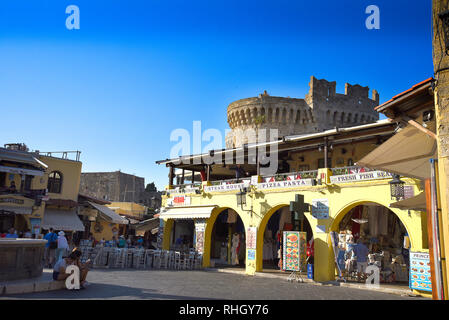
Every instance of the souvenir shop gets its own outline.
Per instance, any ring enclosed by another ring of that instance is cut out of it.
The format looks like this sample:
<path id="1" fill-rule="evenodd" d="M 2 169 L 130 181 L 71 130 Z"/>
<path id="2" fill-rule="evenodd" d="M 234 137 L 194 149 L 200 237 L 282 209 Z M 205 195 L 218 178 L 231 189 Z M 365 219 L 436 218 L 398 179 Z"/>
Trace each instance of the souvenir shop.
<path id="1" fill-rule="evenodd" d="M 268 270 L 272 269 L 277 270 L 281 269 L 279 263 L 282 253 L 282 244 L 283 238 L 282 231 L 302 231 L 307 233 L 307 243 L 309 243 L 313 237 L 313 234 L 309 223 L 306 218 L 301 219 L 296 226 L 292 218 L 292 214 L 288 206 L 285 206 L 274 213 L 270 218 L 265 229 L 263 247 L 263 269 Z"/>
<path id="2" fill-rule="evenodd" d="M 245 267 L 246 250 L 245 241 L 245 230 L 243 222 L 237 213 L 231 209 L 226 209 L 218 215 L 213 227 L 211 241 L 211 266 L 224 266 Z"/>
<path id="3" fill-rule="evenodd" d="M 337 260 L 337 268 L 345 280 L 361 282 L 367 280 L 366 268 L 372 264 L 380 268 L 380 283 L 400 283 L 407 284 L 409 280 L 409 255 L 410 241 L 407 231 L 395 213 L 383 206 L 378 205 L 374 203 L 365 203 L 367 204 L 357 206 L 345 215 L 339 225 L 338 242 L 338 249 L 336 250 Z"/>

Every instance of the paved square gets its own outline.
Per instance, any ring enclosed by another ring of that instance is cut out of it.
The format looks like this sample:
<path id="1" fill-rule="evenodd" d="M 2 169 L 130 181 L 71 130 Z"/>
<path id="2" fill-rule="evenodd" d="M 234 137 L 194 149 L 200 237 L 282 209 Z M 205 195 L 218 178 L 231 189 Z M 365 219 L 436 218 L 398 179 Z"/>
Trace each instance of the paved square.
<path id="1" fill-rule="evenodd" d="M 190 299 L 199 300 L 203 299 L 258 300 L 358 300 L 389 300 L 422 299 L 417 297 L 402 296 L 368 290 L 330 286 L 322 286 L 304 283 L 293 283 L 277 278 L 254 277 L 230 273 L 203 271 L 140 270 L 105 270 L 93 269 L 88 276 L 88 280 L 91 284 L 87 289 L 76 291 L 62 290 L 20 295 L 2 296 L 0 299 Z"/>

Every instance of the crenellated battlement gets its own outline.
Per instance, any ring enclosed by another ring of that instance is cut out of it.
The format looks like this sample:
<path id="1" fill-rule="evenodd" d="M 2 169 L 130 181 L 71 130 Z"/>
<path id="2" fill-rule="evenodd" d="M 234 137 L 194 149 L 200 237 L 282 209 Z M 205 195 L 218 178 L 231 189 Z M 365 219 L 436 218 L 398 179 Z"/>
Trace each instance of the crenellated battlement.
<path id="1" fill-rule="evenodd" d="M 270 96 L 266 90 L 256 97 L 241 99 L 233 102 L 228 106 L 227 113 L 229 126 L 235 133 L 242 130 L 253 129 L 278 129 L 280 136 L 318 132 L 336 127 L 346 127 L 378 121 L 378 114 L 374 109 L 379 103 L 379 95 L 376 90 L 372 90 L 372 98 L 369 97 L 369 87 L 364 87 L 358 84 L 353 85 L 345 83 L 345 94 L 336 93 L 336 82 L 316 78 L 312 75 L 309 84 L 310 88 L 304 99 L 296 98 Z M 227 147 L 238 146 L 246 142 L 238 137 L 238 134 L 230 134 L 226 141 Z"/>

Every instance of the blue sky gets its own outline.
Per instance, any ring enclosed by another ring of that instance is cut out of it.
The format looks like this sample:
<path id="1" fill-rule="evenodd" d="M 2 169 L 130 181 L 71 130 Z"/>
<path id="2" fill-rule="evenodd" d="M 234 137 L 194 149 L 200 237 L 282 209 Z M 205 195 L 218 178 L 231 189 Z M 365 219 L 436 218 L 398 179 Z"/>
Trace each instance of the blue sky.
<path id="1" fill-rule="evenodd" d="M 306 1 L 160 1 L 113 0 L 105 1 L 64 0 L 44 1 L 22 1 L 2 0 L 0 4 L 0 104 L 2 117 L 0 135 L 0 143 L 24 142 L 31 148 L 43 151 L 82 150 L 83 172 L 119 170 L 145 177 L 146 182 L 155 181 L 158 188 L 163 188 L 168 182 L 166 167 L 155 165 L 155 160 L 168 158 L 174 142 L 169 142 L 172 129 L 184 128 L 192 132 L 192 121 L 202 121 L 202 129 L 215 128 L 223 131 L 227 128 L 226 107 L 234 100 L 256 96 L 266 89 L 270 95 L 302 98 L 307 93 L 310 75 L 337 82 L 337 92 L 344 93 L 344 82 L 356 83 L 378 89 L 382 103 L 396 94 L 433 75 L 431 40 L 431 1 L 378 0 Z M 380 8 L 380 30 L 366 30 L 365 25 L 365 8 L 372 3 Z M 69 30 L 65 28 L 66 7 L 73 4 L 80 8 L 80 30 Z"/>

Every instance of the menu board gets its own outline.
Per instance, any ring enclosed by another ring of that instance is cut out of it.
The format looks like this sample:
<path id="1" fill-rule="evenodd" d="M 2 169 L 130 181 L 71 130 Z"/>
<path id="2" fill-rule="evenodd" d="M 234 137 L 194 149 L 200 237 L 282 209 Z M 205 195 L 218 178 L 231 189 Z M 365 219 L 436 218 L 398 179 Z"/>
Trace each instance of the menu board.
<path id="1" fill-rule="evenodd" d="M 306 250 L 307 246 L 306 241 L 306 232 L 290 231 L 283 231 L 283 269 L 291 271 L 301 271 L 301 267 L 305 268 L 306 258 Z"/>
<path id="2" fill-rule="evenodd" d="M 410 272 L 409 285 L 411 289 L 419 290 L 424 291 L 432 291 L 430 264 L 429 253 L 415 252 L 410 252 Z"/>
<path id="3" fill-rule="evenodd" d="M 257 242 L 256 244 L 257 236 L 257 228 L 255 227 L 248 227 L 247 229 L 246 236 L 247 234 L 246 243 L 246 247 L 249 249 L 256 249 Z"/>

